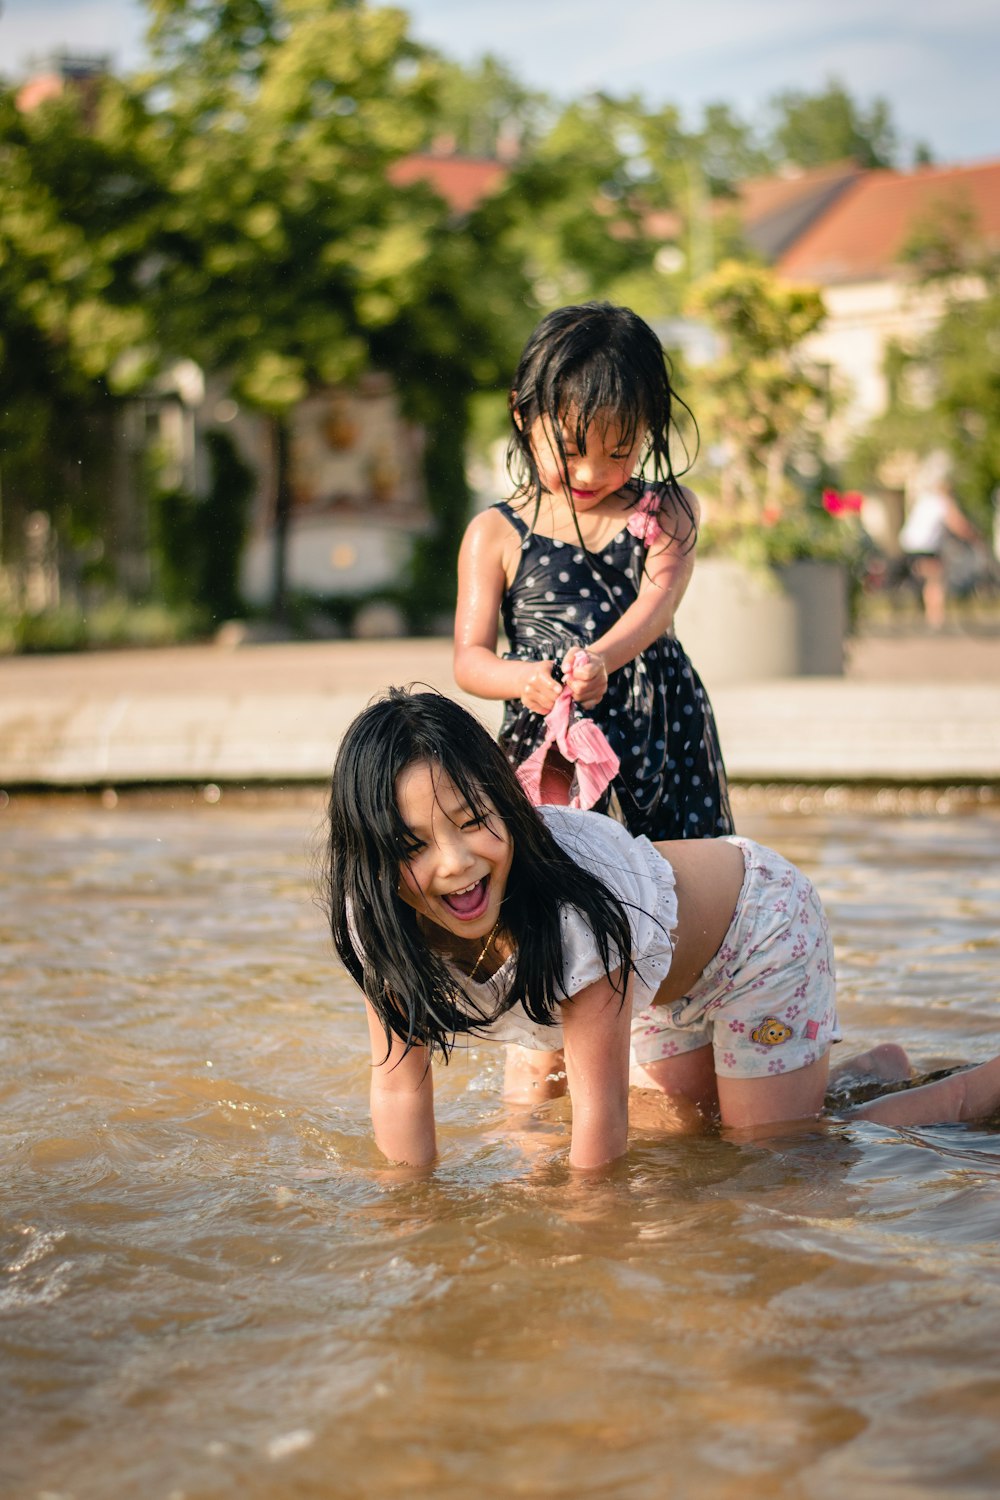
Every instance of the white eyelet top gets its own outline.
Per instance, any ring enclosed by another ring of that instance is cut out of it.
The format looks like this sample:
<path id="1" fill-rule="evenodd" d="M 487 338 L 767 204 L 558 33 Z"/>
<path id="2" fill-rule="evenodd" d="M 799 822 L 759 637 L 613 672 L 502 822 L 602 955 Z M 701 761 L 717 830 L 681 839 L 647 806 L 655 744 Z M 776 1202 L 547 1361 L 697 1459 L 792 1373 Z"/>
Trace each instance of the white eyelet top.
<path id="1" fill-rule="evenodd" d="M 560 847 L 579 865 L 596 876 L 622 901 L 632 935 L 632 1013 L 648 1007 L 671 966 L 672 951 L 671 936 L 678 922 L 674 870 L 645 836 L 632 836 L 622 825 L 602 814 L 545 805 L 538 811 Z M 597 944 L 588 922 L 575 908 L 564 906 L 561 913 L 564 989 L 566 999 L 606 976 Z M 562 1046 L 561 1026 L 542 1026 L 530 1020 L 519 1003 L 475 1035 L 493 1041 L 510 1042 L 536 1050 L 554 1050 Z M 492 1011 L 509 988 L 514 970 L 513 954 L 489 980 L 474 983 L 453 964 L 448 966 L 478 1010 Z"/>

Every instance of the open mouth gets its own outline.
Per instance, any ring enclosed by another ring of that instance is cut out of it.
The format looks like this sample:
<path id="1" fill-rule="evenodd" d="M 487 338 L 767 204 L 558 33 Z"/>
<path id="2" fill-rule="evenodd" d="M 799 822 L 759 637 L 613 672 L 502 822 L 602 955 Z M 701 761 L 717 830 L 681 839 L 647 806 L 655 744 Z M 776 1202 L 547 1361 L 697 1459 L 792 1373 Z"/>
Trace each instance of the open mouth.
<path id="1" fill-rule="evenodd" d="M 485 912 L 488 902 L 489 878 L 488 876 L 463 889 L 449 894 L 444 894 L 441 898 L 446 907 L 460 920 L 473 920 L 479 917 Z"/>

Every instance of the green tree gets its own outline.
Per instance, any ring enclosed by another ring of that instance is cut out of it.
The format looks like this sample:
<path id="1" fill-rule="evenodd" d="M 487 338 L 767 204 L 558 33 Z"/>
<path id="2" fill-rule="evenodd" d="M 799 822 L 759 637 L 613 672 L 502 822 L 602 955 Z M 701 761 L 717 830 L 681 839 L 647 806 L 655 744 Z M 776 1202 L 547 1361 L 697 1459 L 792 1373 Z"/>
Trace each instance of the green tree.
<path id="1" fill-rule="evenodd" d="M 937 449 L 950 453 L 956 494 L 984 532 L 990 530 L 994 497 L 1000 488 L 1000 258 L 985 244 L 972 211 L 955 201 L 944 211 L 936 211 L 916 227 L 904 252 L 904 263 L 914 269 L 925 292 L 937 302 L 941 313 L 933 327 L 916 342 L 890 344 L 884 361 L 888 396 L 885 410 L 858 439 L 851 454 L 851 472 L 860 484 L 890 472 L 897 474 Z"/>
<path id="2" fill-rule="evenodd" d="M 139 146 L 142 113 L 125 88 L 109 78 L 87 110 L 72 91 L 25 114 L 17 109 L 12 91 L 0 91 L 0 171 L 4 184 L 0 224 L 0 444 L 3 454 L 3 555 L 16 560 L 26 514 L 37 509 L 47 513 L 63 546 L 95 557 L 99 540 L 120 564 L 118 583 L 129 583 L 126 516 L 115 502 L 122 486 L 113 461 L 121 456 L 122 397 L 137 388 L 148 368 L 154 342 L 152 315 L 144 297 L 144 277 L 164 195 Z"/>
<path id="3" fill-rule="evenodd" d="M 843 160 L 852 160 L 864 168 L 890 167 L 896 159 L 898 144 L 889 106 L 884 99 L 877 98 L 865 109 L 854 100 L 839 81 L 831 78 L 823 91 L 813 94 L 792 89 L 775 95 L 769 103 L 774 122 L 770 134 L 770 149 L 775 161 L 788 161 L 807 168 Z"/>
<path id="4" fill-rule="evenodd" d="M 434 593 L 439 608 L 460 533 L 453 518 L 468 502 L 461 466 L 435 466 L 440 420 L 453 432 L 475 383 L 497 377 L 495 321 L 513 287 L 474 229 L 455 225 L 446 205 L 424 186 L 394 189 L 387 178 L 390 163 L 425 140 L 434 117 L 438 64 L 409 38 L 405 14 L 342 0 L 235 0 L 217 7 L 198 0 L 152 0 L 155 74 L 148 82 L 151 98 L 164 99 L 162 150 L 172 196 L 169 251 L 157 284 L 158 305 L 172 348 L 228 375 L 238 397 L 271 419 L 276 463 L 274 607 L 284 607 L 284 543 L 289 517 L 288 415 L 310 389 L 351 380 L 372 363 L 394 375 L 408 412 L 431 425 L 428 458 L 438 554 Z"/>
<path id="5" fill-rule="evenodd" d="M 719 531 L 777 523 L 783 514 L 798 507 L 803 497 L 789 470 L 798 452 L 815 444 L 824 409 L 822 389 L 798 355 L 801 341 L 821 323 L 825 310 L 820 293 L 813 289 L 782 285 L 768 270 L 729 260 L 692 291 L 691 309 L 715 329 L 723 346 L 719 358 L 695 372 L 693 403 L 706 447 L 721 446 L 724 455 L 718 472 L 719 514 L 714 523 Z"/>
<path id="6" fill-rule="evenodd" d="M 698 162 L 709 192 L 716 197 L 731 193 L 735 185 L 744 179 L 769 173 L 774 164 L 765 146 L 759 141 L 753 127 L 740 119 L 727 104 L 719 102 L 706 105 L 703 111 L 701 123 L 689 136 L 689 154 Z"/>
<path id="7" fill-rule="evenodd" d="M 936 329 L 929 336 L 922 355 L 936 395 L 935 406 L 943 422 L 954 466 L 954 479 L 957 495 L 986 534 L 990 532 L 994 499 L 1000 492 L 1000 263 L 995 261 L 983 285 L 984 295 L 955 297 Z"/>
<path id="8" fill-rule="evenodd" d="M 599 94 L 568 104 L 528 156 L 518 162 L 494 207 L 493 224 L 527 268 L 537 304 L 544 309 L 597 296 L 610 296 L 618 279 L 649 268 L 656 247 L 647 232 L 646 217 L 650 202 L 645 183 L 649 173 L 642 130 L 645 114 L 636 99 L 621 100 Z"/>
<path id="9" fill-rule="evenodd" d="M 501 61 L 489 54 L 469 67 L 446 59 L 440 59 L 437 98 L 432 130 L 427 145 L 438 141 L 459 152 L 474 156 L 512 159 L 529 151 L 554 108 L 545 93 L 525 88 Z"/>
<path id="10" fill-rule="evenodd" d="M 511 174 L 506 203 L 518 248 L 529 269 L 538 302 L 545 308 L 594 296 L 627 303 L 649 319 L 679 315 L 690 280 L 706 275 L 737 239 L 730 224 L 719 219 L 713 199 L 746 173 L 764 169 L 768 159 L 749 128 L 724 105 L 709 105 L 697 130 L 687 130 L 675 105 L 648 108 L 639 97 L 595 94 L 568 104 Z"/>
<path id="11" fill-rule="evenodd" d="M 150 483 L 149 530 L 154 557 L 156 593 L 170 606 L 181 610 L 192 605 L 214 623 L 238 615 L 241 605 L 238 580 L 241 555 L 248 529 L 250 501 L 254 490 L 254 474 L 241 457 L 229 433 L 213 427 L 204 436 L 209 468 L 208 485 L 204 495 L 195 495 L 178 486 L 162 487 L 154 474 Z"/>

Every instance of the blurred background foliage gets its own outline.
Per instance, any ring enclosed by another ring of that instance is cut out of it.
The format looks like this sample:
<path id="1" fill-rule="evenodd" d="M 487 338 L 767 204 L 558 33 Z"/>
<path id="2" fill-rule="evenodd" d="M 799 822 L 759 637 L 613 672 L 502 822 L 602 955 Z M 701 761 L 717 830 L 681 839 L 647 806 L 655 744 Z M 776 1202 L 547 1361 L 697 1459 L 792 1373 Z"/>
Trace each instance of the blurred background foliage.
<path id="1" fill-rule="evenodd" d="M 707 446 L 725 441 L 742 457 L 731 477 L 747 506 L 785 502 L 787 461 L 816 416 L 817 395 L 790 356 L 822 310 L 814 294 L 781 292 L 741 241 L 736 218 L 707 212 L 748 176 L 851 159 L 869 167 L 895 163 L 898 137 L 882 100 L 862 107 L 835 80 L 817 95 L 784 92 L 757 121 L 745 121 L 721 101 L 688 126 L 676 108 L 603 93 L 562 102 L 526 87 L 493 57 L 466 68 L 414 42 L 405 10 L 345 0 L 147 0 L 149 67 L 19 110 L 15 82 L 0 84 L 0 554 L 6 571 L 19 567 L 36 516 L 36 546 L 56 546 L 69 586 L 57 638 L 85 644 L 98 611 L 73 600 L 115 600 L 120 635 L 129 608 L 174 610 L 178 632 L 204 629 L 240 609 L 236 570 L 254 478 L 222 431 L 209 435 L 209 478 L 200 496 L 179 492 L 144 448 L 140 397 L 181 360 L 223 377 L 231 394 L 270 426 L 277 541 L 271 609 L 286 614 L 284 548 L 289 516 L 289 415 L 306 394 L 376 369 L 391 374 L 407 416 L 426 428 L 425 477 L 433 527 L 418 542 L 402 592 L 417 627 L 452 602 L 455 553 L 470 504 L 465 459 L 469 432 L 492 435 L 518 349 L 540 314 L 558 304 L 599 296 L 629 304 L 653 321 L 696 311 L 727 339 L 727 354 L 691 388 Z M 990 494 L 1000 475 L 1000 435 L 995 348 L 1000 332 L 1000 293 L 993 265 L 988 298 L 971 309 L 957 300 L 925 345 L 902 356 L 894 403 L 857 458 L 873 470 L 904 432 L 923 443 L 937 423 L 955 438 L 972 497 Z M 502 185 L 460 215 L 424 182 L 397 182 L 392 165 L 415 151 L 466 153 L 504 163 Z M 961 247 L 932 241 L 916 248 L 920 275 L 937 275 Z M 917 366 L 934 387 L 933 413 L 914 418 L 909 395 Z M 655 215 L 673 216 L 678 253 L 664 257 Z M 148 501 L 138 514 L 129 499 L 139 488 Z M 132 423 L 131 448 L 115 438 Z"/>

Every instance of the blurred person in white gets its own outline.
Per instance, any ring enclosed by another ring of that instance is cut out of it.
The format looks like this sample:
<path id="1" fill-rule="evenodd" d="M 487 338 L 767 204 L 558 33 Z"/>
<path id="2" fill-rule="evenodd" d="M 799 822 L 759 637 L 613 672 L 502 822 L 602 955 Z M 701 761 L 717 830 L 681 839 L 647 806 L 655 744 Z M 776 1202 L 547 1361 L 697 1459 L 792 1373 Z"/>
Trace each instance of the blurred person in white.
<path id="1" fill-rule="evenodd" d="M 981 535 L 959 506 L 952 489 L 947 457 L 937 452 L 924 465 L 916 495 L 899 535 L 900 546 L 913 575 L 919 581 L 925 619 L 932 630 L 939 630 L 945 625 L 948 591 L 945 551 L 950 536 L 973 545 L 982 543 Z"/>

